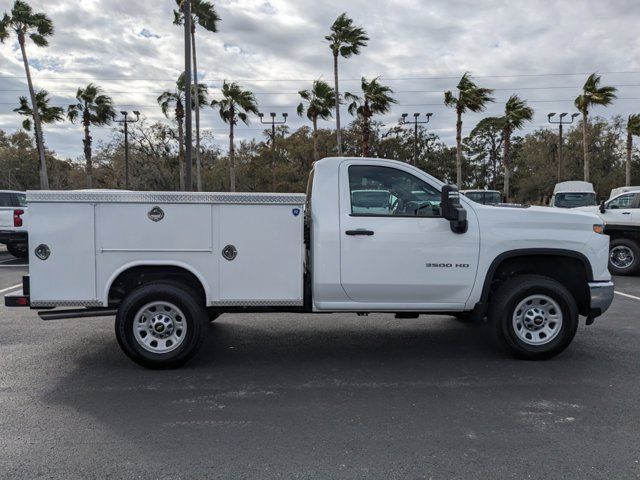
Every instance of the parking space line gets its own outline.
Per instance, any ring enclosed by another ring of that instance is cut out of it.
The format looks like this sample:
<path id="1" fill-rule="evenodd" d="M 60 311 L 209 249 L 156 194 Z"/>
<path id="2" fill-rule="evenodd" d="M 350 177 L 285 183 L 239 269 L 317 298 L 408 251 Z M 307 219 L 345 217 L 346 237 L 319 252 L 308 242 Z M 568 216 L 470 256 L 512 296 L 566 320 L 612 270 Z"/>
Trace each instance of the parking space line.
<path id="1" fill-rule="evenodd" d="M 629 298 L 640 301 L 640 297 L 632 295 L 617 291 L 615 291 L 615 295 L 616 294 Z"/>
<path id="2" fill-rule="evenodd" d="M 22 287 L 22 283 L 20 283 L 0 290 L 0 293 L 4 293 L 9 291 L 17 289 L 17 288 Z"/>

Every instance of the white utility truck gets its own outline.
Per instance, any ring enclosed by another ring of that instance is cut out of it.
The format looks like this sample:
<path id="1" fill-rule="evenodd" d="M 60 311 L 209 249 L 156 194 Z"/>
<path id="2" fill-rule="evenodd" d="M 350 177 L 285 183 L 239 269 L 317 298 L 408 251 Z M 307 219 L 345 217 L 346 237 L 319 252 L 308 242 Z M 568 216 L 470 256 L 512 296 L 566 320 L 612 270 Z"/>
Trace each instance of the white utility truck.
<path id="1" fill-rule="evenodd" d="M 587 206 L 597 206 L 596 193 L 591 183 L 582 181 L 566 181 L 555 184 L 553 194 L 549 206 L 559 208 L 571 208 Z"/>
<path id="2" fill-rule="evenodd" d="M 610 245 L 609 266 L 610 271 L 617 275 L 628 275 L 640 273 L 640 187 L 621 187 L 612 190 L 612 196 L 607 200 L 602 202 L 599 207 L 583 207 L 578 210 L 594 213 L 599 215 L 605 226 L 605 233 L 611 237 Z"/>
<path id="3" fill-rule="evenodd" d="M 178 366 L 194 355 L 203 340 L 208 322 L 225 312 L 393 313 L 402 318 L 414 318 L 421 314 L 446 314 L 477 319 L 488 318 L 501 344 L 515 356 L 530 359 L 548 358 L 564 350 L 572 342 L 581 314 L 589 325 L 610 306 L 614 289 L 607 267 L 609 240 L 597 215 L 538 207 L 502 207 L 481 205 L 459 195 L 456 189 L 405 163 L 382 159 L 327 158 L 315 163 L 309 179 L 307 194 L 201 193 L 42 191 L 27 192 L 31 218 L 29 277 L 25 277 L 23 291 L 4 297 L 7 306 L 31 306 L 44 319 L 115 315 L 116 338 L 126 354 L 141 365 L 158 368 Z"/>

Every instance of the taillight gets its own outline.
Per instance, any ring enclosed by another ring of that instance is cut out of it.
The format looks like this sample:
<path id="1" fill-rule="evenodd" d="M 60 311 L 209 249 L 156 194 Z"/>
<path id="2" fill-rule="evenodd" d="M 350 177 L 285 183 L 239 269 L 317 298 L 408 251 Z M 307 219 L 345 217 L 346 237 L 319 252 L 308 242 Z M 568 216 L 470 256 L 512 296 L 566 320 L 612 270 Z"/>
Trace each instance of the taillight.
<path id="1" fill-rule="evenodd" d="M 15 209 L 13 213 L 14 227 L 22 227 L 23 225 L 23 220 L 20 216 L 24 214 L 24 210 L 20 209 Z"/>

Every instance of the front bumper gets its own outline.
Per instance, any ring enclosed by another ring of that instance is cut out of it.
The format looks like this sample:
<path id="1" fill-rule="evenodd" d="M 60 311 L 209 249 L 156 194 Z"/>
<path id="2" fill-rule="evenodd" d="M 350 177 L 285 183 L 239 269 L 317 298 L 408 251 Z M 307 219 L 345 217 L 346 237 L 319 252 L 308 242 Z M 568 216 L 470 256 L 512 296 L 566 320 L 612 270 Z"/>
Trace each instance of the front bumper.
<path id="1" fill-rule="evenodd" d="M 604 282 L 593 282 L 589 283 L 590 301 L 589 315 L 587 317 L 587 322 L 588 324 L 592 323 L 595 318 L 603 314 L 610 306 L 614 297 L 614 284 L 610 281 L 606 281 Z"/>

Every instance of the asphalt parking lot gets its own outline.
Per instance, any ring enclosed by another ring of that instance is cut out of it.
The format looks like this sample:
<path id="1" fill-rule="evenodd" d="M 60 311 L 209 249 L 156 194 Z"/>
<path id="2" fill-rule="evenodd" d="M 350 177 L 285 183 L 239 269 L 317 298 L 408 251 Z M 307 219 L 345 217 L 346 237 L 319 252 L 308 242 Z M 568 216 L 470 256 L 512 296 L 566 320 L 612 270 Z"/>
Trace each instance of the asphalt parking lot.
<path id="1" fill-rule="evenodd" d="M 136 366 L 121 353 L 114 336 L 112 318 L 42 322 L 29 309 L 0 309 L 0 478 L 160 478 L 281 479 L 622 478 L 640 478 L 640 277 L 615 279 L 619 293 L 610 311 L 589 328 L 582 325 L 571 347 L 563 355 L 546 362 L 518 362 L 496 352 L 486 338 L 481 327 L 462 324 L 447 316 L 396 320 L 390 315 L 353 316 L 349 315 L 225 315 L 211 325 L 208 342 L 197 358 L 181 370 L 152 372 Z M 0 256 L 0 290 L 3 294 L 18 282 L 27 269 L 3 252 Z"/>

